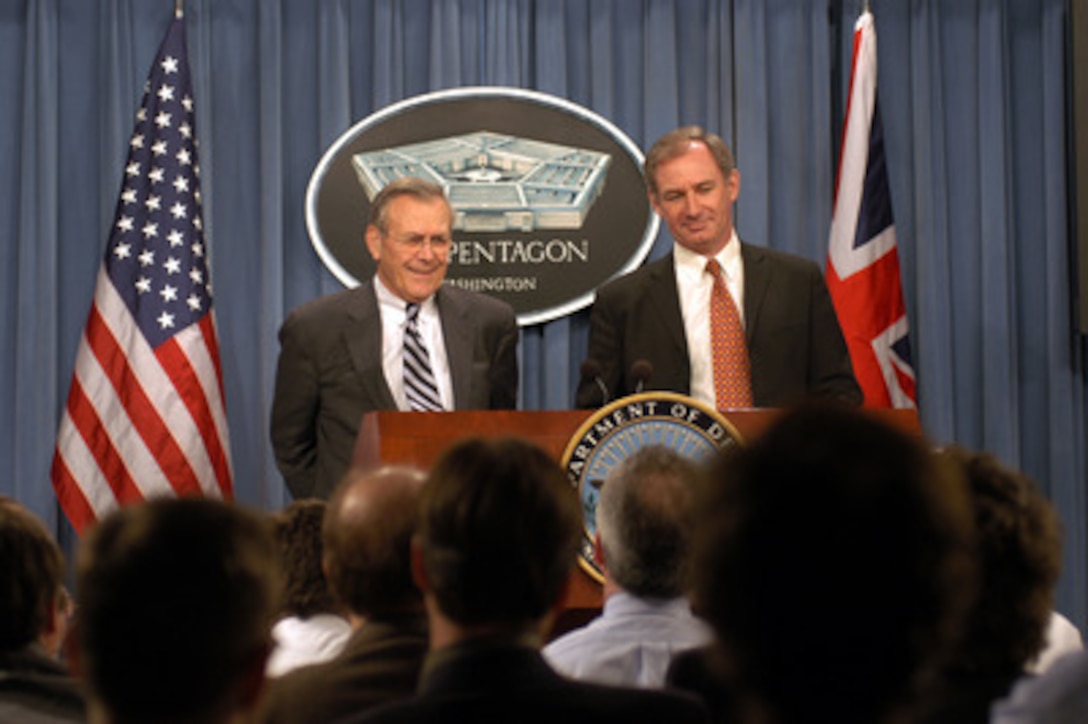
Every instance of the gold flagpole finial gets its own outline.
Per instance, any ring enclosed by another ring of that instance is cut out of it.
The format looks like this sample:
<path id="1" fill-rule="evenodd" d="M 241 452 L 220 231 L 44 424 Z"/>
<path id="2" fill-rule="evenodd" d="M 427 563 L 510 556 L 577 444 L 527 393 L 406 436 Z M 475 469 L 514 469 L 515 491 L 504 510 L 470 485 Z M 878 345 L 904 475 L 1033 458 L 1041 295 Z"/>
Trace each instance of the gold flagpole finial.
<path id="1" fill-rule="evenodd" d="M 175 0 L 175 18 L 182 18 L 184 15 L 184 0 Z"/>
<path id="2" fill-rule="evenodd" d="M 871 13 L 871 11 L 870 0 L 863 0 L 863 13 Z"/>

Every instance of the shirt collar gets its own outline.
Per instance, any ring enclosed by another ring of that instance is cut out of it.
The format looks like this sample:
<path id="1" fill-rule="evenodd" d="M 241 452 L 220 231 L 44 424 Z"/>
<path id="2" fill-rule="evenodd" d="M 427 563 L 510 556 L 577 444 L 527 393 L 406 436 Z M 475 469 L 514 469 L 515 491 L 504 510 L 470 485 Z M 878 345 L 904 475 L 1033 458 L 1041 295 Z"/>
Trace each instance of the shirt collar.
<path id="1" fill-rule="evenodd" d="M 708 258 L 674 242 L 674 265 L 685 274 L 699 275 L 704 274 Z M 729 242 L 714 256 L 727 277 L 731 277 L 740 269 L 741 258 L 739 237 L 734 228 L 731 232 Z"/>
<path id="2" fill-rule="evenodd" d="M 380 306 L 399 311 L 401 315 L 405 315 L 408 302 L 396 295 L 384 284 L 379 275 L 375 274 L 373 278 L 376 297 Z M 425 313 L 428 314 L 436 309 L 435 295 L 431 294 L 421 305 L 421 314 Z"/>

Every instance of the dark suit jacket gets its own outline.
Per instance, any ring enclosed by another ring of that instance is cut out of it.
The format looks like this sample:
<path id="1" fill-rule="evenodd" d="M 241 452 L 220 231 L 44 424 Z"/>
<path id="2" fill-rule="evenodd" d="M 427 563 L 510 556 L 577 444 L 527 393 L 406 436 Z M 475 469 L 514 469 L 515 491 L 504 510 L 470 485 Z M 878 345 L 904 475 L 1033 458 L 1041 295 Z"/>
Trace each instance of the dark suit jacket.
<path id="1" fill-rule="evenodd" d="M 753 398 L 756 407 L 782 406 L 808 396 L 835 398 L 858 405 L 863 397 L 854 377 L 848 351 L 822 273 L 813 262 L 777 251 L 742 243 L 741 254 L 744 271 L 744 316 L 752 376 Z M 600 366 L 602 379 L 612 399 L 633 393 L 637 386 L 630 373 L 634 362 L 646 359 L 652 366 L 652 373 L 644 388 L 690 394 L 690 361 L 671 254 L 600 288 L 591 315 L 588 357 Z M 577 395 L 578 407 L 598 407 L 604 394 L 595 380 L 582 380 Z"/>
<path id="2" fill-rule="evenodd" d="M 334 721 L 391 702 L 412 696 L 416 689 L 422 664 L 428 648 L 426 620 L 422 614 L 379 617 L 368 621 L 352 635 L 342 652 L 329 662 L 300 668 L 272 681 L 264 705 L 264 721 L 270 724 L 317 724 Z"/>
<path id="3" fill-rule="evenodd" d="M 607 724 L 611 722 L 626 724 L 684 724 L 708 721 L 706 710 L 695 697 L 661 691 L 607 687 L 562 678 L 547 665 L 537 650 L 523 646 L 508 645 L 480 648 L 473 646 L 452 656 L 439 651 L 442 661 L 432 666 L 429 659 L 416 698 L 381 708 L 352 721 L 376 723 L 506 724 L 513 721 L 522 724 Z"/>
<path id="4" fill-rule="evenodd" d="M 60 664 L 48 657 L 35 644 L 19 650 L 0 652 L 0 722 L 83 722 L 87 719 L 85 700 L 81 688 Z"/>
<path id="5" fill-rule="evenodd" d="M 289 314 L 279 333 L 281 346 L 271 417 L 271 438 L 278 466 L 295 498 L 314 496 L 327 498 L 349 466 L 362 416 L 369 411 L 395 408 L 395 401 L 383 374 L 381 318 L 372 280 L 355 289 L 337 293 L 306 303 Z M 455 409 L 510 409 L 516 406 L 518 377 L 516 353 L 518 331 L 512 307 L 496 299 L 444 284 L 435 295 L 441 321 L 452 381 Z"/>

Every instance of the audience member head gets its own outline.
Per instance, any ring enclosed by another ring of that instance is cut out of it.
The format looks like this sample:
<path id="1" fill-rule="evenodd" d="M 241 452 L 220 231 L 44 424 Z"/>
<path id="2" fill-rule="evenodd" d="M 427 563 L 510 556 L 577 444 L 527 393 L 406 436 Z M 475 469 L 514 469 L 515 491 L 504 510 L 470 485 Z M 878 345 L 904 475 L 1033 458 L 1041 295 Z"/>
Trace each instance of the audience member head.
<path id="1" fill-rule="evenodd" d="M 678 596 L 684 592 L 693 525 L 694 501 L 698 470 L 692 461 L 668 447 L 653 445 L 638 450 L 613 469 L 602 487 L 596 511 L 597 528 L 608 578 L 621 588 L 636 596 L 666 598 Z"/>
<path id="2" fill-rule="evenodd" d="M 525 440 L 472 438 L 456 444 L 441 457 L 428 476 L 421 495 L 416 569 L 433 620 L 435 612 L 465 629 L 493 628 L 533 633 L 558 604 L 575 561 L 581 525 L 580 507 L 575 493 L 558 464 L 544 451 Z"/>
<path id="3" fill-rule="evenodd" d="M 1052 507 L 1028 477 L 1003 465 L 990 454 L 952 447 L 941 451 L 940 456 L 957 466 L 964 473 L 973 506 L 979 564 L 979 594 L 965 623 L 963 635 L 948 666 L 956 671 L 1017 675 L 1044 646 L 1060 565 L 1061 546 L 1058 517 Z"/>
<path id="4" fill-rule="evenodd" d="M 48 625 L 36 641 L 49 657 L 57 659 L 65 658 L 70 625 L 74 615 L 75 604 L 67 588 L 62 584 L 54 601 L 52 623 Z"/>
<path id="5" fill-rule="evenodd" d="M 80 608 L 77 627 L 77 667 L 88 688 L 94 710 L 108 721 L 223 721 L 256 705 L 261 690 L 280 589 L 275 545 L 266 519 L 230 504 L 208 500 L 161 499 L 116 511 L 91 530 L 80 551 L 77 564 Z"/>
<path id="6" fill-rule="evenodd" d="M 60 549 L 41 521 L 20 504 L 8 498 L 0 497 L 0 652 L 18 651 L 33 643 L 43 643 L 54 633 L 60 631 L 66 622 L 67 594 L 63 586 L 64 562 Z M 51 655 L 56 655 L 56 647 L 44 646 Z"/>
<path id="7" fill-rule="evenodd" d="M 838 722 L 880 722 L 917 706 L 921 685 L 946 654 L 973 594 L 970 509 L 963 480 L 943 469 L 921 442 L 857 410 L 812 404 L 785 414 L 763 436 L 723 457 L 713 470 L 698 510 L 695 574 L 697 602 L 716 631 L 727 677 L 746 702 L 768 722 L 811 721 L 813 712 L 830 713 Z"/>
<path id="8" fill-rule="evenodd" d="M 273 517 L 273 527 L 279 555 L 283 581 L 281 614 L 306 619 L 317 614 L 334 612 L 336 609 L 322 570 L 322 527 L 326 509 L 326 502 L 319 499 L 304 499 L 294 501 L 283 511 Z"/>
<path id="9" fill-rule="evenodd" d="M 360 618 L 420 608 L 420 594 L 412 580 L 410 558 L 411 539 L 415 531 L 419 496 L 425 476 L 414 468 L 390 466 L 371 471 L 351 469 L 331 499 L 324 523 L 324 566 L 332 593 L 353 615 Z"/>

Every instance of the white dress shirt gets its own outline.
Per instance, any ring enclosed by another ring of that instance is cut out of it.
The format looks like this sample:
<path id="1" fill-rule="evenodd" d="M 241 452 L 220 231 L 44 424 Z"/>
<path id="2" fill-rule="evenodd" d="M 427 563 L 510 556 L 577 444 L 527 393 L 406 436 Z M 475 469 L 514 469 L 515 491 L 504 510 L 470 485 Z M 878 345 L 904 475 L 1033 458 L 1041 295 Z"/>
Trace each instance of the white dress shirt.
<path id="1" fill-rule="evenodd" d="M 691 373 L 689 396 L 715 406 L 716 402 L 710 332 L 710 300 L 713 284 L 712 278 L 706 271 L 707 257 L 698 254 L 678 244 L 674 244 L 674 263 L 678 293 L 687 342 Z M 734 229 L 729 241 L 721 251 L 715 256 L 722 270 L 727 288 L 737 308 L 741 323 L 745 324 L 743 298 L 743 267 L 740 251 L 740 241 Z"/>
<path id="2" fill-rule="evenodd" d="M 669 664 L 677 653 L 702 646 L 711 640 L 711 634 L 706 624 L 692 614 L 687 599 L 645 599 L 621 591 L 608 596 L 601 615 L 584 627 L 570 632 L 556 639 L 543 649 L 543 656 L 557 672 L 574 679 L 610 685 L 650 688 L 663 688 Z"/>
<path id="3" fill-rule="evenodd" d="M 1027 667 L 1029 672 L 1035 674 L 1041 673 L 1050 667 L 1054 662 L 1070 653 L 1083 650 L 1084 646 L 1080 632 L 1073 623 L 1057 611 L 1052 611 L 1049 619 L 1045 647 Z"/>
<path id="4" fill-rule="evenodd" d="M 318 614 L 305 619 L 292 616 L 283 618 L 274 625 L 272 632 L 275 645 L 266 666 L 266 676 L 277 677 L 297 668 L 330 660 L 341 652 L 352 632 L 349 622 L 343 617 L 331 614 Z"/>
<path id="5" fill-rule="evenodd" d="M 411 410 L 405 392 L 403 374 L 404 335 L 407 320 L 405 300 L 394 295 L 376 274 L 374 283 L 382 324 L 382 350 L 383 372 L 398 409 L 404 411 Z M 426 347 L 442 404 L 445 410 L 454 410 L 452 381 L 437 304 L 433 295 L 421 304 L 417 324 L 421 336 Z"/>

